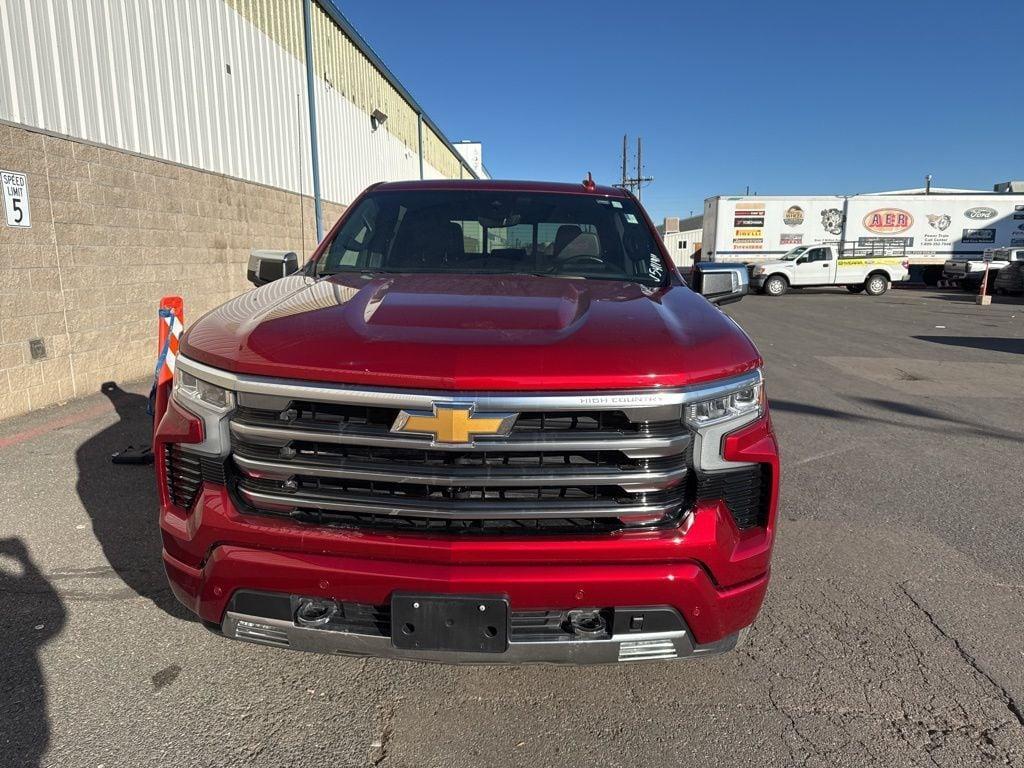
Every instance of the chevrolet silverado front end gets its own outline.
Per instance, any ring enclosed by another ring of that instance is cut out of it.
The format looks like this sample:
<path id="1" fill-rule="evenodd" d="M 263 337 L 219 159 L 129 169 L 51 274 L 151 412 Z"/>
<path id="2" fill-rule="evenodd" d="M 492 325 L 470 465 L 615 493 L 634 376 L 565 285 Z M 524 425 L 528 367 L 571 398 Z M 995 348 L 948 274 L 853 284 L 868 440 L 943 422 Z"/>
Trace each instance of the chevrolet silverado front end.
<path id="1" fill-rule="evenodd" d="M 778 452 L 768 413 L 759 354 L 733 320 L 684 285 L 642 209 L 628 193 L 604 187 L 502 182 L 422 182 L 377 185 L 352 204 L 302 272 L 278 279 L 211 312 L 185 334 L 169 403 L 155 434 L 165 566 L 174 594 L 208 625 L 233 638 L 294 649 L 451 662 L 594 662 L 676 658 L 727 651 L 756 616 L 767 588 L 778 493 Z"/>

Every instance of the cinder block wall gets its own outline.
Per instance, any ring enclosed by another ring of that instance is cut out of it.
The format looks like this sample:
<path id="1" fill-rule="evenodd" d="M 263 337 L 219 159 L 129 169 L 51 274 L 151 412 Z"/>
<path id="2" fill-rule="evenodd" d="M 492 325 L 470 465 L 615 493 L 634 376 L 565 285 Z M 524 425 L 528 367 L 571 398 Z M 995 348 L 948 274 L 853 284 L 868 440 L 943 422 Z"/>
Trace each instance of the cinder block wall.
<path id="1" fill-rule="evenodd" d="M 135 379 L 151 375 L 156 355 L 157 304 L 161 296 L 175 293 L 184 297 L 186 322 L 251 287 L 244 278 L 250 248 L 292 250 L 308 256 L 316 245 L 312 200 L 287 192 L 106 148 L 55 137 L 0 123 L 0 169 L 25 173 L 28 178 L 32 228 L 10 228 L 0 212 L 0 419 L 96 392 L 103 381 Z M 327 203 L 324 213 L 326 229 L 340 216 L 344 206 Z M 46 357 L 34 361 L 29 346 L 33 339 L 44 341 Z"/>

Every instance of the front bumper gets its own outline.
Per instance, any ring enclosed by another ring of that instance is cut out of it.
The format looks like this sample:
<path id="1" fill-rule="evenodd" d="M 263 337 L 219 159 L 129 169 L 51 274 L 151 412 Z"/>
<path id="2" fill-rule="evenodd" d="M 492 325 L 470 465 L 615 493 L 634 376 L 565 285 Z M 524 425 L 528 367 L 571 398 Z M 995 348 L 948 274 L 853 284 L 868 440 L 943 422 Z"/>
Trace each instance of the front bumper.
<path id="1" fill-rule="evenodd" d="M 698 644 L 687 630 L 653 633 L 638 633 L 609 638 L 578 640 L 572 639 L 521 641 L 510 641 L 504 653 L 484 653 L 441 651 L 413 651 L 396 648 L 388 637 L 299 626 L 288 620 L 269 618 L 228 611 L 221 630 L 228 637 L 256 643 L 310 652 L 354 656 L 370 656 L 437 663 L 480 664 L 562 663 L 575 664 L 593 664 L 631 661 L 679 659 L 721 654 L 734 649 L 740 635 L 735 633 L 708 644 Z"/>
<path id="2" fill-rule="evenodd" d="M 754 621 L 767 591 L 771 536 L 765 529 L 738 531 L 722 502 L 699 503 L 679 527 L 654 531 L 577 537 L 441 537 L 325 528 L 237 511 L 226 488 L 207 483 L 188 515 L 169 505 L 161 511 L 165 568 L 173 593 L 191 611 L 232 638 L 261 642 L 260 632 L 286 640 L 265 643 L 303 650 L 451 662 L 494 663 L 529 661 L 585 663 L 643 658 L 681 658 L 730 650 L 738 632 Z M 606 640 L 511 642 L 505 654 L 405 651 L 392 647 L 390 638 L 304 628 L 290 618 L 260 616 L 231 610 L 231 597 L 244 590 L 313 597 L 376 606 L 388 605 L 394 591 L 460 595 L 504 595 L 513 610 L 521 611 L 654 605 L 671 607 L 682 617 L 682 629 L 667 633 L 614 636 Z M 238 631 L 242 621 L 256 625 L 256 633 Z"/>
<path id="3" fill-rule="evenodd" d="M 494 663 L 532 661 L 582 663 L 650 658 L 679 658 L 723 652 L 733 647 L 739 632 L 754 622 L 767 590 L 778 495 L 778 450 L 767 416 L 722 438 L 722 452 L 729 460 L 761 463 L 771 478 L 765 525 L 739 530 L 723 499 L 698 500 L 676 527 L 574 535 L 449 535 L 385 531 L 304 523 L 281 516 L 243 512 L 227 485 L 205 481 L 187 511 L 171 502 L 167 490 L 162 446 L 167 443 L 198 441 L 190 424 L 173 406 L 162 420 L 156 438 L 163 559 L 172 592 L 188 609 L 230 637 L 302 650 L 451 662 Z M 388 636 L 303 628 L 287 610 L 280 615 L 260 614 L 232 602 L 242 592 L 261 592 L 378 607 L 388 606 L 394 593 L 504 597 L 511 612 L 583 610 L 657 606 L 673 609 L 681 621 L 669 632 L 615 634 L 604 639 L 521 642 L 511 632 L 505 653 L 424 652 L 396 649 Z"/>

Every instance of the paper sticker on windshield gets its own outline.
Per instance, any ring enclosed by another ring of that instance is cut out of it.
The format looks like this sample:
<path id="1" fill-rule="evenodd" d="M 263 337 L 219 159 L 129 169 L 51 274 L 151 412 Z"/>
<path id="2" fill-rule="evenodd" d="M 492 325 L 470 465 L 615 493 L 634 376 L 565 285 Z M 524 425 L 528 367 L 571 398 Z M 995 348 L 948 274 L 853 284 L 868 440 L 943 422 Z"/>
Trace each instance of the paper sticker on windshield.
<path id="1" fill-rule="evenodd" d="M 596 199 L 596 203 L 604 205 L 606 205 L 610 204 L 610 201 L 606 199 Z"/>
<path id="2" fill-rule="evenodd" d="M 622 208 L 622 203 L 618 201 L 611 201 L 612 206 L 616 208 Z"/>
<path id="3" fill-rule="evenodd" d="M 631 224 L 636 224 L 638 223 L 637 219 L 635 215 L 631 213 L 626 213 L 625 216 L 626 221 Z"/>
<path id="4" fill-rule="evenodd" d="M 649 273 L 652 277 L 660 280 L 663 275 L 663 266 L 660 258 L 656 253 L 651 253 L 649 263 Z"/>

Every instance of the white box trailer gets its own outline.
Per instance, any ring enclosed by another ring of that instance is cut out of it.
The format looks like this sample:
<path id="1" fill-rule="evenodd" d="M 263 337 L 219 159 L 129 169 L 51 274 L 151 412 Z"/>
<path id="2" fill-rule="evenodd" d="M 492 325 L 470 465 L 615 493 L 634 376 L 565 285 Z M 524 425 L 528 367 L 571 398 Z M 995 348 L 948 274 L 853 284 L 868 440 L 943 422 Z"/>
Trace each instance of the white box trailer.
<path id="1" fill-rule="evenodd" d="M 929 194 L 878 194 L 847 196 L 716 196 L 705 200 L 703 259 L 751 264 L 776 259 L 798 245 L 830 245 L 844 258 L 899 258 L 919 270 L 923 279 L 932 284 L 940 277 L 946 259 L 979 257 L 986 248 L 1024 245 L 1024 194 L 994 193 L 933 192 Z"/>

